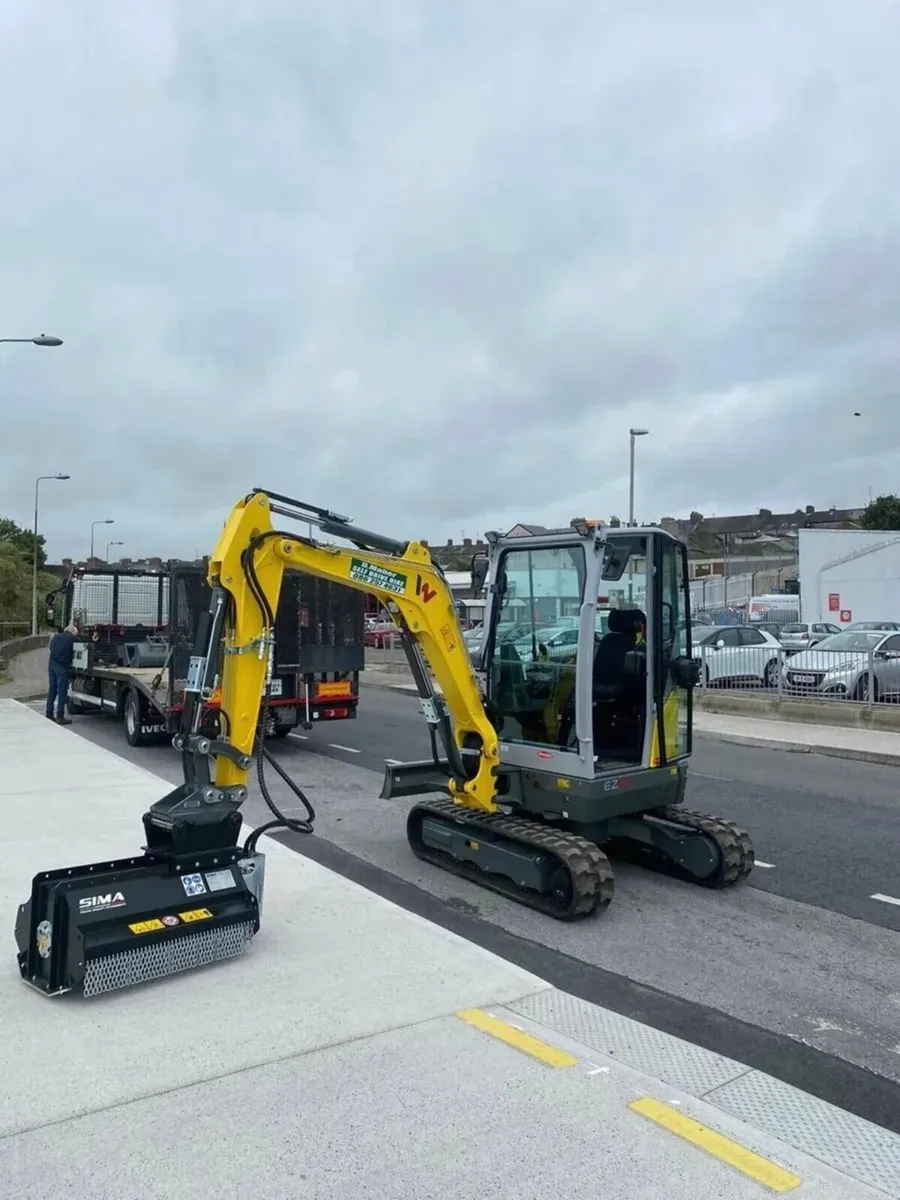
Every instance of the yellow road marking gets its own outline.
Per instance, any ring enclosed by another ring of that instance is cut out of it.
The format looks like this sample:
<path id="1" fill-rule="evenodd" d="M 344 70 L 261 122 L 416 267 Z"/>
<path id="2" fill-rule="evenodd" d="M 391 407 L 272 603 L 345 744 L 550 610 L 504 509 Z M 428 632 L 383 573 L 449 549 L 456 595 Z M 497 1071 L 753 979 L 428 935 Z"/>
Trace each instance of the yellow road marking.
<path id="1" fill-rule="evenodd" d="M 513 1027 L 513 1026 L 478 1009 L 459 1010 L 456 1015 L 467 1023 L 554 1068 L 567 1068 L 577 1065 L 578 1059 L 565 1051 Z"/>
<path id="2" fill-rule="evenodd" d="M 802 1183 L 802 1179 L 767 1159 L 677 1111 L 674 1107 L 646 1095 L 630 1104 L 629 1108 L 679 1136 L 775 1192 L 784 1193 L 795 1189 Z"/>

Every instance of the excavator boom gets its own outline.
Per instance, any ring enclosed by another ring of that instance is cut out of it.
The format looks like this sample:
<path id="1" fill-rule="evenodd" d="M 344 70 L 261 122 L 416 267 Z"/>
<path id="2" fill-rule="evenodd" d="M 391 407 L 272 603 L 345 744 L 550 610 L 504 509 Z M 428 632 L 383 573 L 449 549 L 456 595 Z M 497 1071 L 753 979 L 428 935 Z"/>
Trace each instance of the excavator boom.
<path id="1" fill-rule="evenodd" d="M 442 737 L 450 773 L 446 789 L 468 807 L 488 812 L 495 811 L 495 773 L 499 760 L 498 737 L 485 711 L 447 581 L 425 545 L 415 541 L 401 543 L 363 530 L 332 513 L 256 489 L 234 505 L 209 561 L 208 580 L 212 589 L 211 606 L 189 674 L 182 726 L 176 741 L 186 756 L 185 783 L 206 789 L 209 804 L 244 795 L 253 752 L 257 741 L 273 646 L 275 613 L 285 570 L 289 568 L 376 595 L 395 617 L 421 693 L 427 721 Z M 306 521 L 354 543 L 351 547 L 322 543 L 274 528 L 273 512 Z M 221 688 L 222 740 L 211 740 L 198 733 L 202 701 Z M 439 688 L 433 688 L 426 662 Z M 215 761 L 211 769 L 202 761 L 208 757 Z"/>

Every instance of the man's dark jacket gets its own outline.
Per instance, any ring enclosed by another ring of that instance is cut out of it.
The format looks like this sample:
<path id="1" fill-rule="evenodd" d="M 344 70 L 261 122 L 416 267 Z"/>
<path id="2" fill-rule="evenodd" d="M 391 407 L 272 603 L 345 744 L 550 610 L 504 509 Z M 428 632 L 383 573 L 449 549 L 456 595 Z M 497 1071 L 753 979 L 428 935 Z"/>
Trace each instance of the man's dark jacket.
<path id="1" fill-rule="evenodd" d="M 62 631 L 56 633 L 51 639 L 49 646 L 49 664 L 51 669 L 58 671 L 67 671 L 71 669 L 75 638 L 72 634 Z"/>

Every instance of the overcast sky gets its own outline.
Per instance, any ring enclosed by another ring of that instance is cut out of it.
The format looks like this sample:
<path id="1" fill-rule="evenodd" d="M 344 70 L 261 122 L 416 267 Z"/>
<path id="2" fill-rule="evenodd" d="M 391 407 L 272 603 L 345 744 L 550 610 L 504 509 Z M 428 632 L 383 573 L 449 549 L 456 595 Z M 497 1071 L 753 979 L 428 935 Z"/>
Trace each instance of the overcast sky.
<path id="1" fill-rule="evenodd" d="M 628 426 L 652 430 L 638 445 L 637 518 L 865 503 L 870 491 L 900 491 L 900 134 L 900 10 L 894 0 L 723 3 L 719 0 L 557 1 L 414 0 L 8 0 L 0 5 L 0 264 L 0 337 L 57 334 L 64 347 L 0 346 L 0 513 L 30 525 L 35 475 L 67 471 L 72 481 L 42 485 L 42 521 L 52 558 L 87 555 L 92 520 L 115 518 L 96 540 L 122 539 L 126 555 L 208 553 L 233 501 L 259 485 L 341 510 L 372 529 L 434 540 L 527 522 L 566 523 L 572 515 L 628 515 Z"/>

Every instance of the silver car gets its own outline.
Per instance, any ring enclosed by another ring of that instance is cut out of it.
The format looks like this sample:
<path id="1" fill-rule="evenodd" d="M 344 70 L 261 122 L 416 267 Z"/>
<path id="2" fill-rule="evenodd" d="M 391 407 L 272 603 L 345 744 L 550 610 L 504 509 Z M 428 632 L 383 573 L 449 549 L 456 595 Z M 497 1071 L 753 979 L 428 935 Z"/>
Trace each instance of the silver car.
<path id="1" fill-rule="evenodd" d="M 875 631 L 845 632 L 824 639 L 815 648 L 793 655 L 784 665 L 782 677 L 784 691 L 793 696 L 826 697 L 861 700 L 882 700 L 900 698 L 900 634 Z"/>
<path id="2" fill-rule="evenodd" d="M 785 652 L 792 653 L 809 649 L 821 642 L 824 638 L 844 632 L 841 627 L 832 623 L 820 622 L 816 623 L 804 622 L 784 624 L 777 635 Z"/>

